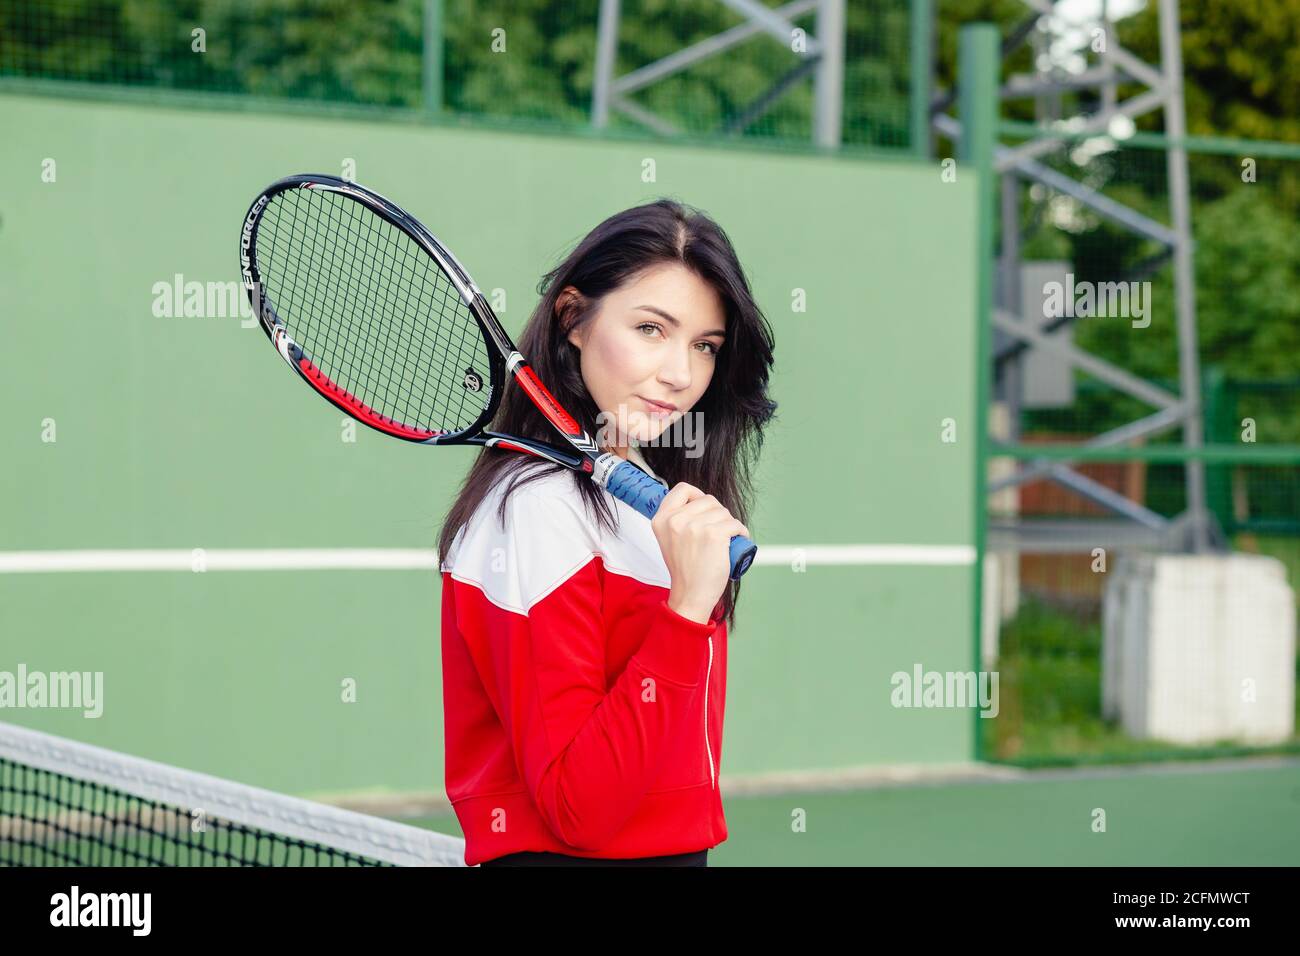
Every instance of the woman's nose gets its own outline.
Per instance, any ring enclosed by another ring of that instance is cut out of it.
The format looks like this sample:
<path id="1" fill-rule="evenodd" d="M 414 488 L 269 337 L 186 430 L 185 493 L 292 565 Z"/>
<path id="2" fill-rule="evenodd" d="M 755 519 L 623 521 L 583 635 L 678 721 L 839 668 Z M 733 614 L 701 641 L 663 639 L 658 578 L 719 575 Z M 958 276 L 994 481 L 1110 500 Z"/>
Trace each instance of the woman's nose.
<path id="1" fill-rule="evenodd" d="M 690 354 L 683 350 L 673 350 L 660 369 L 659 378 L 660 382 L 675 389 L 683 389 L 689 387 L 691 380 Z"/>

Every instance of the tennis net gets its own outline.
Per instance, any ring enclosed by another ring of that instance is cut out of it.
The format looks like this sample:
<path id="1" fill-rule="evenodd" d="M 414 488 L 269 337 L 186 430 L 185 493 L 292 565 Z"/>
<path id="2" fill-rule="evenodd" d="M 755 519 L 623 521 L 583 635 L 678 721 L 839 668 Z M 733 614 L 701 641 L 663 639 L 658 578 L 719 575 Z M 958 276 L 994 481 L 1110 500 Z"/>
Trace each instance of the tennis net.
<path id="1" fill-rule="evenodd" d="M 0 722 L 0 866 L 463 866 L 463 841 L 450 836 L 181 769 Z"/>

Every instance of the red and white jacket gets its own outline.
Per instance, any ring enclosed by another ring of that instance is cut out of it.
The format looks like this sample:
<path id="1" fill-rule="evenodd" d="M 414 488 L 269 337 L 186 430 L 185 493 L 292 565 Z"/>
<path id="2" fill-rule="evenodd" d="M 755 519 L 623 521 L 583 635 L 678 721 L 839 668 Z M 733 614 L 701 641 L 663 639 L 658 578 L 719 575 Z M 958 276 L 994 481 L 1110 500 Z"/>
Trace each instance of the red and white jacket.
<path id="1" fill-rule="evenodd" d="M 671 580 L 649 521 L 610 495 L 618 530 L 605 532 L 588 513 L 566 469 L 514 489 L 507 504 L 504 530 L 496 515 L 505 481 L 490 491 L 442 560 L 442 666 L 445 718 L 446 791 L 466 837 L 466 864 L 473 865 L 518 851 L 547 851 L 582 857 L 631 858 L 692 852 L 716 846 L 728 837 L 718 785 L 724 713 L 727 631 L 718 606 L 708 625 L 683 618 L 666 605 Z M 630 459 L 650 471 L 633 448 Z"/>

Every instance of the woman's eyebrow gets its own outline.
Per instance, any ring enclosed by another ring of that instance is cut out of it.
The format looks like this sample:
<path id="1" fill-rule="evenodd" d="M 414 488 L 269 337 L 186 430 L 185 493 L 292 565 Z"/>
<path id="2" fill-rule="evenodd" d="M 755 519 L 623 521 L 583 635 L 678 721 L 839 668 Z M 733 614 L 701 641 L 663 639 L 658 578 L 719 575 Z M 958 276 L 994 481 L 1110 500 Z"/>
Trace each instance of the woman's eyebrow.
<path id="1" fill-rule="evenodd" d="M 679 320 L 670 314 L 654 306 L 648 305 L 640 305 L 633 308 L 651 312 L 667 320 L 675 327 L 680 327 L 681 324 Z M 725 330 L 718 329 L 700 333 L 704 336 L 710 336 L 725 337 Z"/>

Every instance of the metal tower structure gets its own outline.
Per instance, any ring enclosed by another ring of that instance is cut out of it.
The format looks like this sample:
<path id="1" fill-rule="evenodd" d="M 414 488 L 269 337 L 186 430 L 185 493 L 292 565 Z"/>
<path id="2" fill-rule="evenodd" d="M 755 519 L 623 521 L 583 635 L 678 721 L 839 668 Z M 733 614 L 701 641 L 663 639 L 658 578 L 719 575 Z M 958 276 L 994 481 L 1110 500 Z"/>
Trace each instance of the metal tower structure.
<path id="1" fill-rule="evenodd" d="M 845 0 L 795 0 L 774 9 L 754 0 L 717 0 L 746 21 L 620 77 L 614 75 L 620 20 L 620 0 L 602 0 L 599 11 L 592 121 L 594 128 L 608 127 L 611 111 L 619 112 L 662 136 L 681 135 L 683 131 L 670 121 L 633 102 L 628 96 L 761 34 L 771 35 L 790 50 L 790 67 L 718 132 L 738 133 L 765 114 L 789 88 L 811 74 L 814 87 L 814 115 L 812 141 L 829 149 L 840 145 L 842 129 L 845 14 Z M 816 19 L 813 33 L 796 46 L 791 39 L 797 34 L 794 19 L 815 9 Z"/>
<path id="2" fill-rule="evenodd" d="M 1170 214 L 1167 226 L 1042 163 L 1043 158 L 1064 147 L 1066 139 L 1049 133 L 1014 146 L 995 147 L 995 169 L 1001 180 L 1002 245 L 995 282 L 993 378 L 1007 407 L 1007 424 L 1001 441 L 1016 445 L 1026 354 L 1031 351 L 1059 359 L 1069 376 L 1076 368 L 1152 407 L 1150 414 L 1082 442 L 1088 448 L 1116 447 L 1181 426 L 1185 446 L 1198 449 L 1203 444 L 1187 158 L 1182 142 L 1185 130 L 1178 0 L 1157 0 L 1162 63 L 1157 67 L 1144 61 L 1119 44 L 1104 0 L 1095 26 L 1104 36 L 1097 63 L 1073 74 L 1057 69 L 1045 57 L 1035 56 L 1034 72 L 1008 76 L 1000 89 L 1001 100 L 1034 98 L 1039 122 L 1059 122 L 1074 135 L 1106 135 L 1120 121 L 1162 109 L 1167 137 L 1167 173 Z M 1111 222 L 1164 246 L 1165 254 L 1144 265 L 1143 276 L 1166 262 L 1172 262 L 1180 390 L 1173 393 L 1052 333 L 1075 320 L 1073 316 L 1031 321 L 1021 306 L 1020 207 L 1023 186 L 1035 183 L 1067 196 Z M 1067 460 L 1036 460 L 988 483 L 989 495 L 1046 478 L 1101 506 L 1116 518 L 1109 522 L 992 522 L 989 529 L 988 549 L 1072 552 L 1140 543 L 1165 549 L 1203 551 L 1216 542 L 1207 510 L 1203 461 L 1191 460 L 1186 463 L 1186 512 L 1171 520 L 1082 474 Z M 1046 39 L 1038 24 L 1052 24 L 1053 0 L 1023 0 L 1029 16 L 1002 41 L 1003 58 L 1030 41 L 1038 52 Z M 1098 109 L 1070 117 L 1059 115 L 1060 92 L 1096 88 Z M 932 100 L 933 129 L 959 142 L 962 123 L 943 112 L 957 97 L 949 93 Z M 1121 101 L 1116 94 L 1120 79 L 1142 84 L 1146 89 Z"/>

